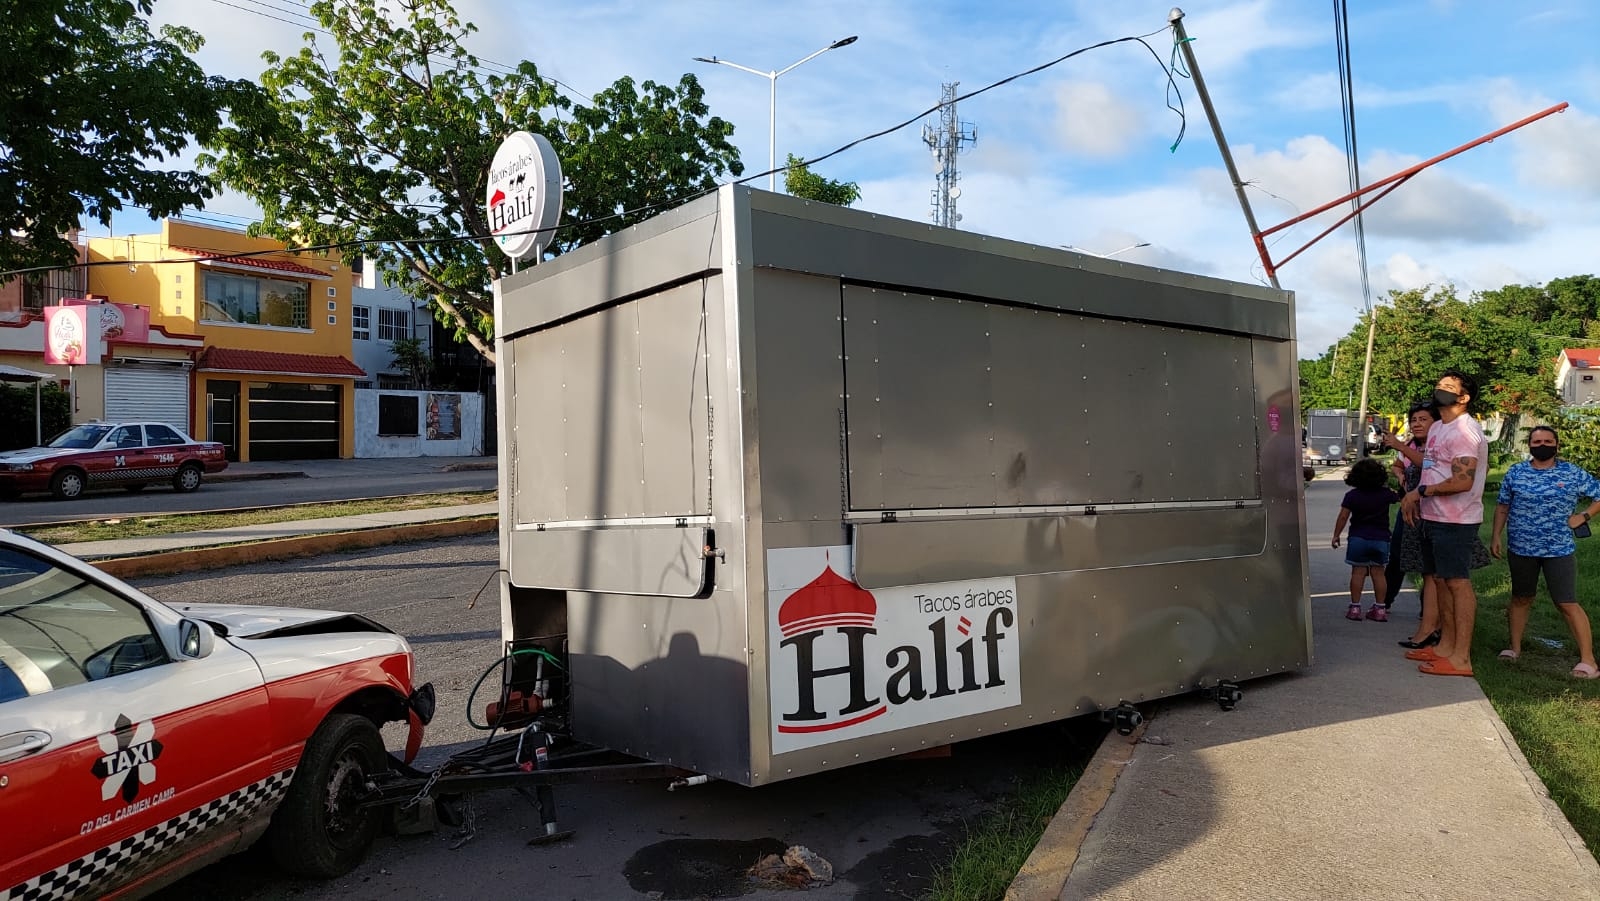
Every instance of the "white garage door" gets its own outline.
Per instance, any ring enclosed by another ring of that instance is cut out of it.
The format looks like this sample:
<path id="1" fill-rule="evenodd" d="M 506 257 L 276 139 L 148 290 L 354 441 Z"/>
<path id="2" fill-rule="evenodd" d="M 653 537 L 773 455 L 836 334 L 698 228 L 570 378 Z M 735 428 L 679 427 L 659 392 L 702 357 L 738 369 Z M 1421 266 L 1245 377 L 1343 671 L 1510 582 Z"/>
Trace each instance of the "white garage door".
<path id="1" fill-rule="evenodd" d="M 105 417 L 107 421 L 139 420 L 169 423 L 187 434 L 190 430 L 189 409 L 189 375 L 186 369 L 173 367 L 109 366 L 105 370 Z"/>

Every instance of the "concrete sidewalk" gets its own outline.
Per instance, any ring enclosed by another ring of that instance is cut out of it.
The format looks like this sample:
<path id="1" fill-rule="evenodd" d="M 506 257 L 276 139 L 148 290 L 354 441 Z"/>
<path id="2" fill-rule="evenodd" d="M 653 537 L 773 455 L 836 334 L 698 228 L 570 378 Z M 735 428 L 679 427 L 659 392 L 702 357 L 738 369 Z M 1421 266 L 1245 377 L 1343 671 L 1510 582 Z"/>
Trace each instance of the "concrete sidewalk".
<path id="1" fill-rule="evenodd" d="M 360 531 L 398 526 L 439 522 L 463 518 L 495 515 L 498 511 L 497 501 L 477 504 L 392 511 L 352 516 L 334 517 L 242 526 L 226 529 L 58 545 L 60 550 L 78 557 L 91 560 L 128 557 L 249 542 L 261 542 L 317 534 Z"/>
<path id="2" fill-rule="evenodd" d="M 1049 853 L 1050 835 L 1069 836 L 1076 818 L 1081 846 L 1058 838 L 1060 868 L 1070 867 L 1060 899 L 1278 899 L 1285 898 L 1600 899 L 1600 868 L 1553 802 L 1473 679 L 1423 676 L 1395 643 L 1415 626 L 1416 595 L 1403 596 L 1389 624 L 1343 620 L 1348 597 L 1335 591 L 1349 573 L 1319 522 L 1311 537 L 1315 666 L 1304 673 L 1245 683 L 1245 700 L 1231 713 L 1191 696 L 1158 706 L 1134 745 L 1114 734 L 1093 765 L 1121 777 L 1090 774 L 1111 787 L 1102 807 L 1070 799 L 1035 854 Z"/>

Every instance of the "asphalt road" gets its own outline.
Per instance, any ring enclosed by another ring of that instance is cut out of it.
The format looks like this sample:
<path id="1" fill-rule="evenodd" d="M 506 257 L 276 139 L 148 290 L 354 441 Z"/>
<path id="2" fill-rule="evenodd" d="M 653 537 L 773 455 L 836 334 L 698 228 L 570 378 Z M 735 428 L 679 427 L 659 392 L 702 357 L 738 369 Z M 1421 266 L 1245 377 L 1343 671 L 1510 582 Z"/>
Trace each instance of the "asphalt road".
<path id="1" fill-rule="evenodd" d="M 1097 744 L 1102 727 L 1081 721 L 1026 730 L 958 746 L 951 758 L 873 763 L 751 790 L 721 782 L 670 794 L 661 781 L 557 788 L 561 827 L 578 832 L 571 842 L 534 848 L 525 843 L 540 830 L 536 811 L 514 791 L 485 792 L 475 799 L 476 836 L 457 851 L 448 826 L 433 835 L 382 838 L 370 859 L 349 876 L 326 883 L 296 881 L 276 872 L 259 848 L 210 867 L 158 895 L 166 901 L 205 897 L 255 901 L 416 898 L 521 899 L 719 898 L 746 895 L 750 888 L 743 871 L 763 853 L 802 843 L 829 860 L 841 876 L 837 884 L 805 893 L 814 898 L 901 899 L 919 897 L 966 827 L 1023 778 L 1056 761 L 1085 758 Z M 473 682 L 498 656 L 498 596 L 492 585 L 474 607 L 469 601 L 496 569 L 494 539 L 473 538 L 141 581 L 139 586 L 160 600 L 330 607 L 364 613 L 408 636 L 416 651 L 418 673 L 439 689 L 439 713 L 430 729 L 422 761 L 427 766 L 482 736 L 465 724 L 464 702 Z M 791 897 L 793 892 L 760 890 L 751 899 Z"/>
<path id="2" fill-rule="evenodd" d="M 17 501 L 0 501 L 0 526 L 79 520 L 113 516 L 134 516 L 142 514 L 166 514 L 305 502 L 359 499 L 389 495 L 495 489 L 496 471 L 480 471 L 389 474 L 355 474 L 339 478 L 290 478 L 263 480 L 206 482 L 194 493 L 181 494 L 164 485 L 150 487 L 136 495 L 120 489 L 94 491 L 75 501 L 57 501 L 46 496 L 32 495 Z"/>

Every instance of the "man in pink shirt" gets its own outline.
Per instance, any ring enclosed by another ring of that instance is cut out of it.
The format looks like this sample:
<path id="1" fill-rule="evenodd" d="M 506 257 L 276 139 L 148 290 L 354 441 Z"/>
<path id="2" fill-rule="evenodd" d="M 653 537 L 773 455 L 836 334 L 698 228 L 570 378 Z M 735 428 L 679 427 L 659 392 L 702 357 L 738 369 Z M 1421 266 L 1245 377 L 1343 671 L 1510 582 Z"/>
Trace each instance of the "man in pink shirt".
<path id="1" fill-rule="evenodd" d="M 1434 579 L 1441 617 L 1441 639 L 1435 648 L 1414 650 L 1406 656 L 1423 661 L 1418 669 L 1426 674 L 1471 676 L 1470 646 L 1478 603 L 1470 580 L 1470 562 L 1483 517 L 1482 498 L 1488 466 L 1487 443 L 1477 422 L 1466 412 L 1477 387 L 1470 377 L 1452 370 L 1439 379 L 1433 396 L 1442 417 L 1428 432 L 1419 487 L 1402 498 L 1401 512 L 1409 525 L 1421 521 L 1424 578 Z"/>

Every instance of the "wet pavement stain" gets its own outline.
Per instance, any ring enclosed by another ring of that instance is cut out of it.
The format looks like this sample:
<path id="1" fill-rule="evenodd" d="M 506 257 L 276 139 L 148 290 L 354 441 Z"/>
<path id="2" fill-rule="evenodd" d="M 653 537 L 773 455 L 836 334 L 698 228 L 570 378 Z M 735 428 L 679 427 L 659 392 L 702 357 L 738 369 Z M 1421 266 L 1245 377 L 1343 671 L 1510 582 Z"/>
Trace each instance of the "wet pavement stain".
<path id="1" fill-rule="evenodd" d="M 924 897 L 931 885 L 934 874 L 950 860 L 958 841 L 957 828 L 950 825 L 937 834 L 906 835 L 893 841 L 886 847 L 867 856 L 841 876 L 856 887 L 853 901 L 901 901 Z"/>
<path id="2" fill-rule="evenodd" d="M 750 840 L 676 839 L 656 843 L 640 849 L 625 863 L 623 873 L 634 890 L 641 893 L 657 893 L 665 901 L 707 898 L 728 898 L 745 894 L 759 887 L 747 877 L 746 871 L 766 854 L 782 854 L 788 846 L 775 838 Z"/>

